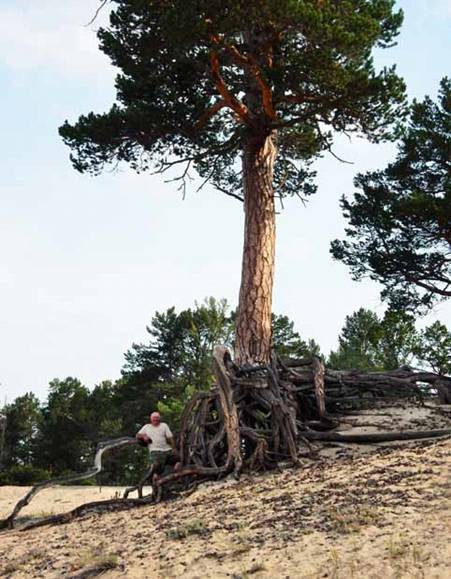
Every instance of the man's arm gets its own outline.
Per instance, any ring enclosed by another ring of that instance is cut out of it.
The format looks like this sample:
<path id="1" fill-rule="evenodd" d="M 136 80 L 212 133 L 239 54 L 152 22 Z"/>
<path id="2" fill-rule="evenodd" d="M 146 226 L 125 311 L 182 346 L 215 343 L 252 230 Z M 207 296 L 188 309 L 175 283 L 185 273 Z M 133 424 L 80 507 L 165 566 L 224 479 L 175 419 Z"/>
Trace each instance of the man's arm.
<path id="1" fill-rule="evenodd" d="M 145 431 L 144 428 L 146 427 L 143 427 L 136 433 L 135 437 L 138 441 L 142 441 L 146 444 L 150 444 L 152 441 L 151 439 Z"/>

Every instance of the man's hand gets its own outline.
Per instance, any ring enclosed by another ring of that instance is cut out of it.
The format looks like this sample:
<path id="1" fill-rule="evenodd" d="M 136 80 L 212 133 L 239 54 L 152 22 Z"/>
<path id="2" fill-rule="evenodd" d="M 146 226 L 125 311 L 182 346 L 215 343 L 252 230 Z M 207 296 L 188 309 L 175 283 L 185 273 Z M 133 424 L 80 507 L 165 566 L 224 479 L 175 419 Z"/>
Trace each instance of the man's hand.
<path id="1" fill-rule="evenodd" d="M 143 443 L 147 445 L 152 443 L 152 442 L 151 438 L 148 435 L 144 434 L 137 434 L 136 437 L 138 441 L 142 441 Z"/>

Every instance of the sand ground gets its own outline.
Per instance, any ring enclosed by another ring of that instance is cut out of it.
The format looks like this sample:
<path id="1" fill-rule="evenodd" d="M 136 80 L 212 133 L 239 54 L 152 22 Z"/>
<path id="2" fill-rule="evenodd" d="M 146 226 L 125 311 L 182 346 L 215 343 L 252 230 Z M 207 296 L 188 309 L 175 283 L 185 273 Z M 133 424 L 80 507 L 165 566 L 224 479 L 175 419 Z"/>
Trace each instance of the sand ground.
<path id="1" fill-rule="evenodd" d="M 230 578 L 234 579 L 293 578 L 403 578 L 448 579 L 451 575 L 451 440 L 443 440 L 362 446 L 337 444 L 319 447 L 315 460 L 304 458 L 304 468 L 286 468 L 280 472 L 204 484 L 193 494 L 184 498 L 123 512 L 87 515 L 68 524 L 25 531 L 14 530 L 0 534 L 0 577 L 82 578 L 100 576 L 108 578 Z M 431 410 L 400 406 L 349 418 L 345 427 L 355 432 L 387 429 L 402 420 L 405 428 L 449 427 L 450 419 Z M 87 501 L 113 497 L 119 489 L 112 487 L 61 487 L 42 491 L 27 508 L 24 516 L 31 517 L 65 511 Z M 0 487 L 0 516 L 5 516 L 27 489 L 23 487 Z"/>

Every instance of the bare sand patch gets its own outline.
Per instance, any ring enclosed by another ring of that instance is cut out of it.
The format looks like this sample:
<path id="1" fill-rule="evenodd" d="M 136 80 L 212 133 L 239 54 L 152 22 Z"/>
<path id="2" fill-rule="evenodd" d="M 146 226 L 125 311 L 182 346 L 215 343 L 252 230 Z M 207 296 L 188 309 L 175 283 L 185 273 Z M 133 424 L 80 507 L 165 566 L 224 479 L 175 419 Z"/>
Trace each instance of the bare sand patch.
<path id="1" fill-rule="evenodd" d="M 110 486 L 86 486 L 67 485 L 47 488 L 38 493 L 26 507 L 20 512 L 20 516 L 31 517 L 35 517 L 61 513 L 68 511 L 84 503 L 93 501 L 106 500 L 122 496 L 126 487 Z M 31 487 L 21 486 L 0 486 L 0 518 L 6 517 L 12 510 L 17 502 L 29 491 Z M 151 488 L 145 487 L 145 492 L 150 492 Z"/>

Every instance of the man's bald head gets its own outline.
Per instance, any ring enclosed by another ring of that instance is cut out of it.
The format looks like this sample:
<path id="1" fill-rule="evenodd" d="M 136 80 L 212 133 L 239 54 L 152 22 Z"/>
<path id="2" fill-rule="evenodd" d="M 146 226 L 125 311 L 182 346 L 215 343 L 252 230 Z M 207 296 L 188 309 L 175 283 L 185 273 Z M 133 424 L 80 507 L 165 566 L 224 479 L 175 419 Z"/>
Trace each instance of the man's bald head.
<path id="1" fill-rule="evenodd" d="M 158 412 L 152 412 L 150 415 L 150 422 L 153 426 L 157 426 L 160 424 L 161 418 L 160 413 Z"/>

